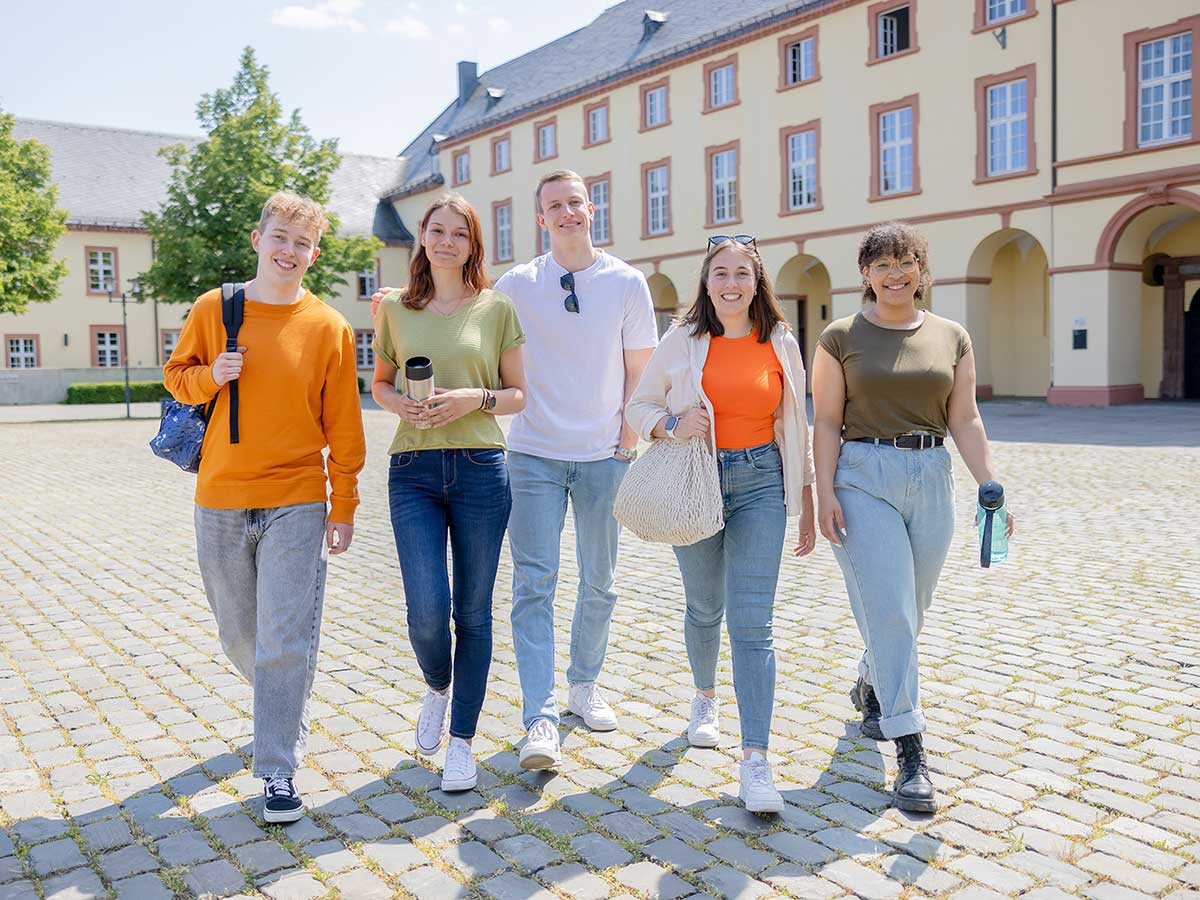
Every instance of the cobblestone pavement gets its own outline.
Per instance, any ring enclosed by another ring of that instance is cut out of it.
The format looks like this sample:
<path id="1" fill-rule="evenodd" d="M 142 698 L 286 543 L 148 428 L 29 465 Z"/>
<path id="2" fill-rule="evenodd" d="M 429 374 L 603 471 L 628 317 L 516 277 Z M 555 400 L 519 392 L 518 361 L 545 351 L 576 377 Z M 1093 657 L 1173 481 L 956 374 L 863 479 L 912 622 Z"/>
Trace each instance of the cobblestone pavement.
<path id="1" fill-rule="evenodd" d="M 520 736 L 519 693 L 507 619 L 511 565 L 505 554 L 496 597 L 496 656 L 476 750 L 482 765 L 480 789 L 455 797 L 437 791 L 438 761 L 413 759 L 412 732 L 423 687 L 405 636 L 403 600 L 385 505 L 386 414 L 366 413 L 370 455 L 356 545 L 331 565 L 309 764 L 299 778 L 314 813 L 288 828 L 263 824 L 258 782 L 247 775 L 250 693 L 221 655 L 194 561 L 190 479 L 145 450 L 153 422 L 94 422 L 0 427 L 0 502 L 6 526 L 0 545 L 0 898 L 252 896 L 517 900 L 785 896 L 818 900 L 947 896 L 956 900 L 1161 897 L 1200 899 L 1200 562 L 1195 406 L 1148 405 L 1118 418 L 1035 409 L 1037 443 L 1022 443 L 1020 404 L 987 407 L 1020 525 L 1012 561 L 987 572 L 972 565 L 972 489 L 958 464 L 960 527 L 922 643 L 927 742 L 943 805 L 934 817 L 890 810 L 893 749 L 860 737 L 848 696 L 860 643 L 833 557 L 824 544 L 807 560 L 785 559 L 775 621 L 779 676 L 771 755 L 788 810 L 777 818 L 750 816 L 736 803 L 736 715 L 727 653 L 720 668 L 725 742 L 719 750 L 689 750 L 683 737 L 691 688 L 683 645 L 681 582 L 670 550 L 623 538 L 619 602 L 603 684 L 615 699 L 621 730 L 591 735 L 574 716 L 563 719 L 566 762 L 558 775 L 522 773 L 512 746 Z M 577 574 L 564 566 L 558 615 L 565 622 Z"/>

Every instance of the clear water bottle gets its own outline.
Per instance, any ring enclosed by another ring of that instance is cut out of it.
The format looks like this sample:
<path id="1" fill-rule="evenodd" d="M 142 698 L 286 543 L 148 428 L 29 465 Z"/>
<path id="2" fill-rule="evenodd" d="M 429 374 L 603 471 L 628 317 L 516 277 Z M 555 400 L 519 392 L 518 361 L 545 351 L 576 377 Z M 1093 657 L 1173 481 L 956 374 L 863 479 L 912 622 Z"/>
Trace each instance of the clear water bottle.
<path id="1" fill-rule="evenodd" d="M 980 485 L 978 493 L 977 521 L 980 535 L 980 566 L 986 568 L 995 563 L 1002 562 L 1008 558 L 1007 513 L 1003 486 L 994 481 L 987 481 Z"/>

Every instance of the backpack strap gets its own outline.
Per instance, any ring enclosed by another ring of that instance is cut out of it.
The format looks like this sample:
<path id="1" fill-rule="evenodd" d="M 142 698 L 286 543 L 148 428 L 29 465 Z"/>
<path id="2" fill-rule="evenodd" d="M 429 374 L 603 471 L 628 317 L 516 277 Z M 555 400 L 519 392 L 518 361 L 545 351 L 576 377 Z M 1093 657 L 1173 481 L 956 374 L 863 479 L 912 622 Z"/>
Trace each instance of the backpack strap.
<path id="1" fill-rule="evenodd" d="M 237 352 L 237 336 L 244 319 L 244 283 L 223 283 L 222 288 L 222 318 L 226 334 L 225 352 Z M 238 379 L 228 381 L 229 393 L 229 441 L 231 445 L 239 443 L 239 406 Z"/>

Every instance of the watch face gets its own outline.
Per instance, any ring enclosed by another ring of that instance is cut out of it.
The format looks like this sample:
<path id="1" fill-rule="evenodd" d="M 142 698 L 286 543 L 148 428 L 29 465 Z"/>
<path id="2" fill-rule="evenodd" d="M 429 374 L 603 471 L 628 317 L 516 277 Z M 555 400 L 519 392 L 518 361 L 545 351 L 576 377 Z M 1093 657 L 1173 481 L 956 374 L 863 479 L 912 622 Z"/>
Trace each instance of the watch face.
<path id="1" fill-rule="evenodd" d="M 665 430 L 670 431 L 674 429 L 678 425 L 679 419 L 677 416 L 669 416 L 665 424 Z"/>

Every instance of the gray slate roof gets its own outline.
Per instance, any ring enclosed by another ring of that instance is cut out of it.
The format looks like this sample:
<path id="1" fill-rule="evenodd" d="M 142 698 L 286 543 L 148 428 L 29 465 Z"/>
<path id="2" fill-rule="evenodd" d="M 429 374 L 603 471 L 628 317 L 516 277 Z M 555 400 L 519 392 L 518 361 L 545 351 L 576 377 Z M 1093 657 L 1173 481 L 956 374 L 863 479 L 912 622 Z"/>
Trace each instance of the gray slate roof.
<path id="1" fill-rule="evenodd" d="M 453 137 L 489 127 L 679 57 L 761 27 L 830 4 L 833 0 L 627 0 L 605 10 L 589 25 L 481 74 L 474 92 L 460 108 L 456 99 L 400 154 L 411 162 L 403 177 L 386 195 L 396 197 L 442 182 L 437 157 L 432 152 L 435 133 Z M 643 18 L 648 9 L 668 14 L 665 23 L 643 42 Z M 502 88 L 504 96 L 488 108 L 488 88 Z"/>
<path id="2" fill-rule="evenodd" d="M 171 170 L 166 160 L 157 154 L 161 147 L 179 143 L 194 147 L 202 139 L 193 135 L 176 135 L 22 118 L 15 119 L 14 135 L 18 140 L 35 139 L 50 149 L 53 180 L 59 188 L 59 205 L 68 211 L 68 223 L 80 226 L 141 227 L 141 212 L 158 208 L 164 200 Z M 404 159 L 342 154 L 342 164 L 332 177 L 331 209 L 339 216 L 339 234 L 354 236 L 374 235 L 387 242 L 410 243 L 413 238 L 390 204 L 379 200 L 384 190 L 403 176 Z"/>

